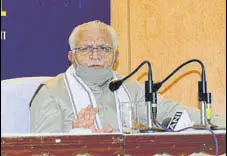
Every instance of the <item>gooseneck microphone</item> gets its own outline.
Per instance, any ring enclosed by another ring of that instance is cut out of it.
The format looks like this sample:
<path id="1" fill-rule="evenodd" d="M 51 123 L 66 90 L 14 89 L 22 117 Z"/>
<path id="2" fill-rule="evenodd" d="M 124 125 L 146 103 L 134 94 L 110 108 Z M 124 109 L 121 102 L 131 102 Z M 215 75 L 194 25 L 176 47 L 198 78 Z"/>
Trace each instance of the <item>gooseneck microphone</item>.
<path id="1" fill-rule="evenodd" d="M 145 100 L 147 104 L 147 125 L 150 130 L 154 125 L 156 121 L 157 113 L 157 94 L 155 90 L 154 91 L 152 76 L 152 70 L 151 65 L 149 61 L 143 61 L 137 68 L 128 75 L 125 77 L 119 80 L 115 80 L 110 83 L 109 85 L 109 89 L 113 92 L 117 90 L 121 86 L 123 82 L 133 75 L 145 64 L 149 65 L 148 66 L 148 79 L 149 80 L 145 81 Z"/>
<path id="2" fill-rule="evenodd" d="M 162 81 L 155 84 L 154 85 L 154 90 L 156 91 L 172 76 L 179 70 L 184 66 L 192 62 L 196 62 L 199 63 L 202 69 L 201 76 L 201 81 L 198 82 L 198 98 L 200 102 L 200 112 L 201 124 L 202 126 L 206 126 L 208 120 L 209 124 L 211 124 L 212 111 L 211 108 L 211 93 L 207 93 L 207 87 L 206 76 L 204 64 L 199 60 L 197 59 L 191 59 L 193 60 L 186 61 L 186 62 L 182 64 L 178 67 Z"/>
<path id="3" fill-rule="evenodd" d="M 128 75 L 125 77 L 119 80 L 115 80 L 111 82 L 110 81 L 109 88 L 112 92 L 113 92 L 118 89 L 119 89 L 119 88 L 125 80 L 126 80 L 136 73 L 144 64 L 148 64 L 148 80 L 150 79 L 152 82 L 152 71 L 151 66 L 149 61 L 143 61 L 137 68 Z"/>

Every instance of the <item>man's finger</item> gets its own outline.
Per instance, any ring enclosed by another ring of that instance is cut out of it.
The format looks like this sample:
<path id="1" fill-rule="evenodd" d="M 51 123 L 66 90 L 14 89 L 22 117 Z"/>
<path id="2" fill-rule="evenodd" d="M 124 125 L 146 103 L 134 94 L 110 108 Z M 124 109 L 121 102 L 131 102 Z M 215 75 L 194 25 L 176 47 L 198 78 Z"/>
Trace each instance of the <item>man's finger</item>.
<path id="1" fill-rule="evenodd" d="M 87 125 L 87 123 L 85 122 L 80 122 L 79 124 L 79 128 L 88 128 Z"/>
<path id="2" fill-rule="evenodd" d="M 90 129 L 94 127 L 93 124 L 94 126 L 94 122 L 89 120 L 89 121 L 84 122 L 83 124 L 84 128 L 89 128 Z"/>
<path id="3" fill-rule="evenodd" d="M 90 104 L 85 108 L 89 110 L 92 108 L 92 105 Z"/>
<path id="4" fill-rule="evenodd" d="M 90 119 L 90 113 L 86 113 L 85 115 L 84 113 L 84 120 L 86 121 Z"/>
<path id="5" fill-rule="evenodd" d="M 79 127 L 79 123 L 76 119 L 74 115 L 72 122 L 72 128 L 78 128 Z"/>
<path id="6" fill-rule="evenodd" d="M 79 111 L 78 119 L 80 119 L 84 118 L 85 110 L 85 108 L 84 108 L 82 109 L 81 109 L 80 113 Z"/>
<path id="7" fill-rule="evenodd" d="M 90 105 L 89 105 L 85 108 L 81 109 L 81 111 L 79 113 L 78 118 L 81 119 L 87 119 L 85 120 L 89 119 L 89 115 L 92 110 L 92 106 Z"/>
<path id="8" fill-rule="evenodd" d="M 99 110 L 98 107 L 96 107 L 92 109 L 89 113 L 90 115 L 89 116 L 89 120 L 95 120 L 96 114 L 98 111 Z"/>
<path id="9" fill-rule="evenodd" d="M 94 121 L 93 120 L 89 120 L 87 123 L 89 128 L 95 127 L 94 126 Z"/>
<path id="10" fill-rule="evenodd" d="M 92 105 L 88 105 L 85 109 L 85 112 L 90 112 L 92 108 Z"/>

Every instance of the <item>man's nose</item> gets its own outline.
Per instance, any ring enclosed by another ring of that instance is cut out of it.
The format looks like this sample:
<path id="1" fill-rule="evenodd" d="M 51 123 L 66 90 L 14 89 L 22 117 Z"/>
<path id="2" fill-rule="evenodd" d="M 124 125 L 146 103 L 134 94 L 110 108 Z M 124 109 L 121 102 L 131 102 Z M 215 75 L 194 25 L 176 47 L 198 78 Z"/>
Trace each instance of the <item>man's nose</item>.
<path id="1" fill-rule="evenodd" d="M 90 54 L 91 58 L 96 59 L 96 58 L 100 58 L 99 51 L 98 53 L 97 49 L 95 49 L 91 52 L 91 56 Z"/>

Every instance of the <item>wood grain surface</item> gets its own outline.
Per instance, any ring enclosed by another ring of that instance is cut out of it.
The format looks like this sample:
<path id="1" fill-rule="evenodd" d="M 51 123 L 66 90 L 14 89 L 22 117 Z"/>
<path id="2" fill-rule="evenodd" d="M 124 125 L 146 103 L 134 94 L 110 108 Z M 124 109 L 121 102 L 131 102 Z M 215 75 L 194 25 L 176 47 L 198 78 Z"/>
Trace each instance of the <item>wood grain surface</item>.
<path id="1" fill-rule="evenodd" d="M 119 44 L 118 48 L 120 53 L 119 60 L 119 64 L 117 70 L 124 74 L 127 74 L 138 66 L 142 61 L 147 60 L 151 62 L 153 70 L 153 78 L 155 82 L 159 81 L 163 79 L 178 66 L 182 63 L 193 58 L 199 59 L 204 63 L 207 77 L 208 91 L 212 93 L 212 104 L 213 110 L 225 119 L 226 113 L 226 1 L 224 0 L 162 0 L 111 0 L 111 25 L 117 30 L 119 37 Z M 162 88 L 159 93 L 163 95 L 167 99 L 173 100 L 191 107 L 199 107 L 197 91 L 197 83 L 200 79 L 200 66 L 195 63 L 187 66 L 177 74 L 166 84 Z M 139 80 L 140 82 L 144 82 L 147 69 L 144 67 L 134 78 Z"/>

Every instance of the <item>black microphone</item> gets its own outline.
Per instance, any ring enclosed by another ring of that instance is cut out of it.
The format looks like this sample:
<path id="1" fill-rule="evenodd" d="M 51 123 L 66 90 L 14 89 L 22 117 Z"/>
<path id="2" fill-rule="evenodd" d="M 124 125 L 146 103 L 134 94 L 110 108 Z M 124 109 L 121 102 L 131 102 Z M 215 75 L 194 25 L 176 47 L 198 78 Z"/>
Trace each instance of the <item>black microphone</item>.
<path id="1" fill-rule="evenodd" d="M 120 87 L 123 83 L 123 82 L 129 78 L 137 72 L 144 64 L 148 64 L 149 69 L 148 70 L 148 80 L 152 81 L 152 71 L 151 66 L 149 61 L 143 61 L 137 68 L 125 77 L 119 80 L 115 80 L 111 81 L 109 85 L 109 89 L 113 92 L 120 88 Z"/>
<path id="2" fill-rule="evenodd" d="M 171 120 L 170 116 L 169 118 L 167 118 L 162 121 L 162 125 L 166 128 L 167 128 Z"/>
<path id="3" fill-rule="evenodd" d="M 117 90 L 123 83 L 126 80 L 133 75 L 145 64 L 149 65 L 148 66 L 148 79 L 149 80 L 145 81 L 145 100 L 147 103 L 147 116 L 148 128 L 151 129 L 154 125 L 156 121 L 157 113 L 157 94 L 154 88 L 152 77 L 152 70 L 151 65 L 149 61 L 143 61 L 135 70 L 128 75 L 122 79 L 118 80 L 113 80 L 115 81 L 110 82 L 109 87 L 109 89 L 113 92 Z"/>
<path id="4" fill-rule="evenodd" d="M 154 85 L 154 91 L 156 91 L 160 89 L 163 84 L 179 70 L 184 66 L 190 63 L 195 62 L 199 63 L 202 69 L 201 76 L 201 81 L 198 82 L 198 98 L 200 102 L 200 107 L 201 121 L 201 125 L 205 126 L 206 124 L 206 118 L 210 125 L 212 115 L 211 104 L 211 93 L 207 93 L 207 87 L 206 76 L 204 64 L 199 60 L 197 59 L 191 59 L 193 60 L 186 61 L 186 62 L 182 64 L 178 67 L 170 74 L 163 80 L 162 81 L 155 84 Z"/>
<path id="5" fill-rule="evenodd" d="M 113 92 L 118 89 L 119 89 L 123 82 L 123 80 L 113 80 L 115 81 L 111 81 L 109 85 L 109 89 Z"/>
<path id="6" fill-rule="evenodd" d="M 162 125 L 166 128 L 172 131 L 175 131 L 183 129 L 188 127 L 192 127 L 193 126 L 193 122 L 192 122 L 188 113 L 186 110 L 182 110 L 184 111 L 179 111 L 175 112 L 174 116 L 171 118 L 167 118 L 162 121 Z"/>

